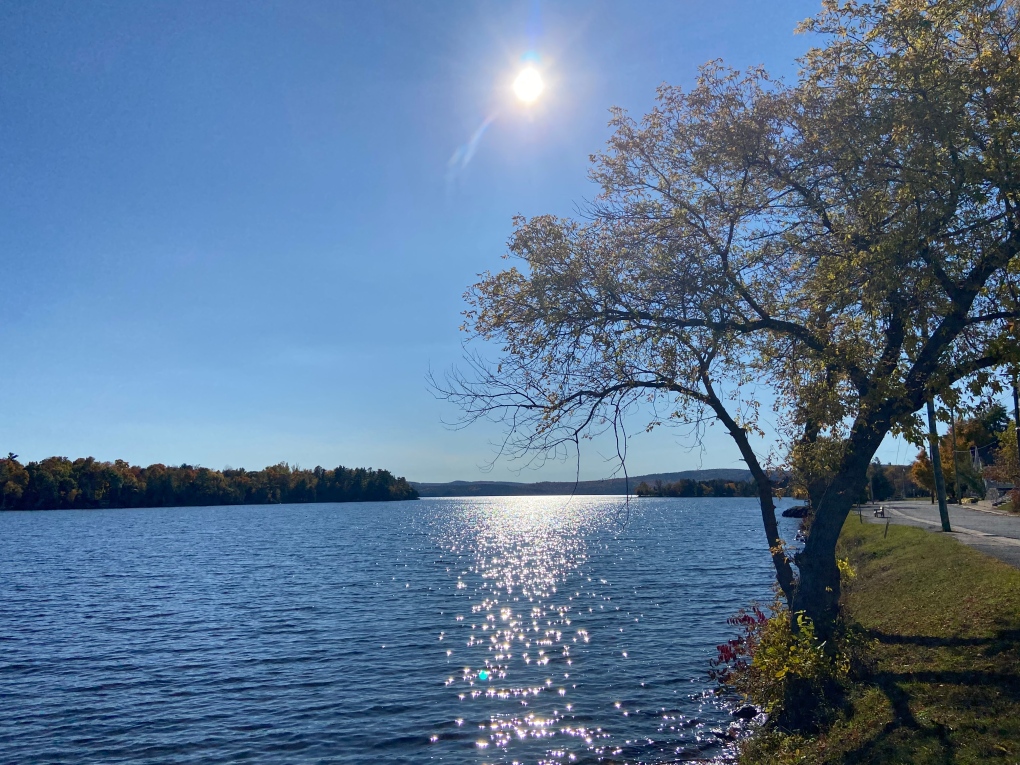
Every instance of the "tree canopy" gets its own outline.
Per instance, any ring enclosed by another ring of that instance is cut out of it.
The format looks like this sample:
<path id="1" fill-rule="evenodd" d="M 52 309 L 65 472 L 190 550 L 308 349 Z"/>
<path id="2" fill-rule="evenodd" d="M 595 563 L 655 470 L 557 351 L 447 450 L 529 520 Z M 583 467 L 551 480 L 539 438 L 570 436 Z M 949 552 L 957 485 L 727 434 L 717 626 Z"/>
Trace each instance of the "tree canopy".
<path id="1" fill-rule="evenodd" d="M 755 477 L 778 581 L 793 609 L 824 623 L 834 620 L 840 592 L 834 545 L 847 514 L 866 484 L 870 460 L 889 431 L 917 431 L 917 412 L 929 398 L 958 383 L 985 385 L 993 368 L 1017 361 L 1020 170 L 1020 75 L 1016 0 L 892 0 L 885 2 L 830 2 L 801 28 L 820 37 L 792 85 L 772 79 L 763 69 L 735 72 L 715 62 L 704 67 L 694 88 L 660 87 L 655 107 L 641 121 L 614 109 L 608 148 L 593 157 L 591 175 L 601 190 L 580 221 L 547 216 L 516 220 L 509 253 L 517 264 L 497 273 L 485 273 L 468 293 L 467 332 L 502 348 L 495 363 L 473 355 L 470 367 L 439 386 L 471 419 L 494 416 L 507 426 L 507 450 L 547 456 L 605 429 L 618 430 L 625 413 L 647 400 L 660 412 L 645 424 L 721 422 Z M 809 475 L 814 518 L 804 551 L 792 562 L 777 532 L 770 480 L 749 438 L 758 429 L 761 386 L 774 397 L 793 466 Z"/>

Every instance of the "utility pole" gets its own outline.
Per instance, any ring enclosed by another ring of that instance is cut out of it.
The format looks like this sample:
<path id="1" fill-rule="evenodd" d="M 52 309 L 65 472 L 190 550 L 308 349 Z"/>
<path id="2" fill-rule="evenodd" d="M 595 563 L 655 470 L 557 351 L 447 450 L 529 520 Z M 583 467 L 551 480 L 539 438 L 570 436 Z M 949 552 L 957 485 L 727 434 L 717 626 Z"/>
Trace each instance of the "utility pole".
<path id="1" fill-rule="evenodd" d="M 945 482 L 941 462 L 934 404 L 934 394 L 930 394 L 926 399 L 926 406 L 929 429 L 928 438 L 939 506 L 940 519 L 943 532 L 951 532 L 946 496 Z M 921 324 L 921 334 L 926 346 L 928 341 L 927 318 L 924 317 Z"/>
<path id="2" fill-rule="evenodd" d="M 1015 433 L 1017 444 L 1018 459 L 1020 459 L 1020 390 L 1018 390 L 1020 380 L 1018 380 L 1018 368 L 1014 366 L 1012 384 L 1012 388 L 1014 407 L 1014 413 Z M 1020 489 L 1020 486 L 1015 487 Z"/>
<path id="3" fill-rule="evenodd" d="M 945 482 L 941 462 L 934 406 L 932 397 L 929 397 L 926 402 L 929 431 L 928 435 L 930 451 L 938 499 L 941 524 L 943 532 L 951 532 L 946 496 Z"/>
<path id="4" fill-rule="evenodd" d="M 952 438 L 953 460 L 955 491 L 956 500 L 958 504 L 962 504 L 962 497 L 958 461 L 958 455 L 957 442 L 955 428 L 956 414 L 955 409 L 955 405 L 951 405 L 950 409 L 951 415 L 951 430 Z"/>

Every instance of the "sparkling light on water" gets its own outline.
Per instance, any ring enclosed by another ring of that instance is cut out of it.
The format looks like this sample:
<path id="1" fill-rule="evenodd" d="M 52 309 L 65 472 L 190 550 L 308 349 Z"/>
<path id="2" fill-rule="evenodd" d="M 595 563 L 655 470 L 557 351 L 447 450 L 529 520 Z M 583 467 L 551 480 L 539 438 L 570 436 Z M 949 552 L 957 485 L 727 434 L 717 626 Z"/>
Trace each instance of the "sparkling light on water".
<path id="1" fill-rule="evenodd" d="M 697 711 L 707 711 L 707 719 L 725 719 L 725 712 L 703 679 L 693 686 L 681 667 L 671 663 L 671 650 L 683 650 L 684 634 L 678 632 L 674 645 L 657 628 L 653 644 L 639 631 L 646 614 L 634 606 L 658 610 L 651 621 L 659 628 L 668 619 L 657 602 L 644 602 L 636 589 L 616 594 L 612 581 L 593 573 L 615 565 L 621 540 L 629 536 L 620 498 L 582 498 L 513 497 L 450 503 L 450 514 L 434 531 L 454 597 L 445 627 L 436 637 L 440 644 L 439 657 L 457 669 L 445 679 L 481 738 L 475 740 L 476 747 L 488 746 L 485 762 L 571 763 L 581 761 L 665 761 L 718 749 L 720 741 Z M 611 701 L 613 678 L 627 702 Z M 658 587 L 654 599 L 662 601 Z"/>
<path id="2" fill-rule="evenodd" d="M 469 590 L 466 612 L 454 614 L 450 631 L 461 625 L 462 649 L 446 653 L 452 663 L 460 656 L 464 665 L 457 683 L 460 699 L 483 702 L 489 719 L 477 725 L 488 737 L 478 740 L 507 752 L 517 743 L 570 737 L 574 743 L 548 747 L 544 762 L 575 761 L 576 755 L 606 735 L 601 730 L 567 724 L 567 694 L 577 686 L 571 681 L 572 647 L 589 639 L 586 630 L 571 624 L 580 590 L 570 593 L 563 589 L 587 560 L 587 538 L 599 528 L 608 524 L 618 509 L 615 502 L 605 508 L 592 508 L 586 503 L 558 502 L 532 498 L 508 498 L 492 503 L 458 508 L 444 527 L 445 548 L 464 565 L 449 575 L 456 576 L 458 590 Z M 499 684 L 479 689 L 475 681 L 491 678 Z"/>

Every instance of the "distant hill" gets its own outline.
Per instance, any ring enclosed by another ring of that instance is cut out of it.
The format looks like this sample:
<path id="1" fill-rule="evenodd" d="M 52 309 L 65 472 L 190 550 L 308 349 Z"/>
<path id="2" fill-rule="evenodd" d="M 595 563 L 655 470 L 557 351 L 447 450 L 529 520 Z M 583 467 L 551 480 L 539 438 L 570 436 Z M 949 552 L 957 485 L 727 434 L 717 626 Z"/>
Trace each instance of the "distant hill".
<path id="1" fill-rule="evenodd" d="M 721 480 L 738 482 L 751 480 L 750 470 L 735 468 L 721 468 L 632 476 L 628 480 L 622 477 L 595 481 L 569 482 L 558 482 L 546 481 L 533 483 L 492 481 L 456 481 L 441 483 L 410 482 L 422 497 L 498 496 L 545 495 L 621 495 L 626 493 L 629 485 L 629 490 L 632 495 L 636 486 L 643 481 L 652 485 L 655 481 L 671 483 L 683 480 Z"/>

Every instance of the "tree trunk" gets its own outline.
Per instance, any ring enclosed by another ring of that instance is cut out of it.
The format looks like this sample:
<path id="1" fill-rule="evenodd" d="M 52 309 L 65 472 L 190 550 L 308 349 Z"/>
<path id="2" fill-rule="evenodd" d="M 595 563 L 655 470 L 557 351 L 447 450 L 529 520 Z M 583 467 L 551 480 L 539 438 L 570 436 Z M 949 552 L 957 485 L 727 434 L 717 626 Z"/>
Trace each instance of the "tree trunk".
<path id="1" fill-rule="evenodd" d="M 813 622 L 816 635 L 825 641 L 830 638 L 839 618 L 840 576 L 836 558 L 836 546 L 847 517 L 869 481 L 869 469 L 871 461 L 889 430 L 895 409 L 885 407 L 864 417 L 859 416 L 834 476 L 816 510 L 805 547 L 795 560 L 800 573 L 792 609 L 794 614 L 801 612 Z"/>
<path id="2" fill-rule="evenodd" d="M 779 586 L 792 610 L 795 579 L 790 559 L 786 555 L 782 539 L 779 535 L 775 509 L 772 483 L 759 461 L 750 444 L 747 431 L 734 420 L 714 391 L 707 370 L 703 370 L 702 376 L 706 392 L 706 400 L 731 435 L 752 475 L 757 487 L 763 524 Z"/>
<path id="3" fill-rule="evenodd" d="M 807 480 L 807 489 L 809 505 L 813 511 L 820 505 L 828 488 L 827 482 L 823 479 L 817 480 Z"/>
<path id="4" fill-rule="evenodd" d="M 843 524 L 868 481 L 867 471 L 874 449 L 866 446 L 847 456 L 815 511 L 815 515 L 804 550 L 794 558 L 800 572 L 791 610 L 795 614 L 801 612 L 814 623 L 816 634 L 823 639 L 827 639 L 835 625 L 839 615 L 840 584 L 838 567 L 836 563 L 835 549 Z"/>

